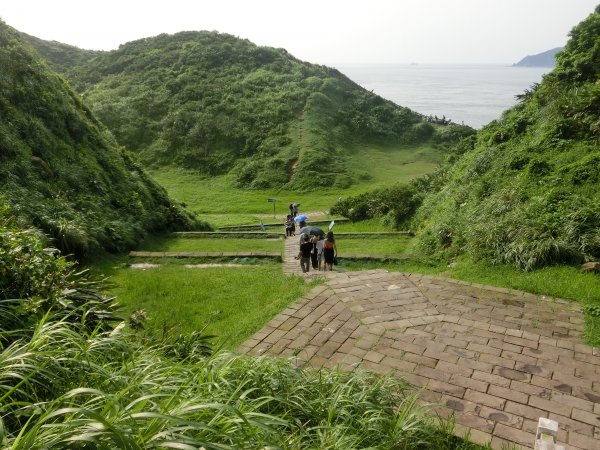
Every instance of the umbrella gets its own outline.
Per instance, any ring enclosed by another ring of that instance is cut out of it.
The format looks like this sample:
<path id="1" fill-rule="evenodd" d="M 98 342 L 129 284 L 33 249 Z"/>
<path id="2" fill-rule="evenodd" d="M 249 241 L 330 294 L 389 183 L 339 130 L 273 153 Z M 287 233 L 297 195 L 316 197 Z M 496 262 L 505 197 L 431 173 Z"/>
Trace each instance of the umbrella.
<path id="1" fill-rule="evenodd" d="M 294 219 L 294 221 L 299 222 L 300 222 L 308 220 L 308 216 L 304 214 L 299 214 L 301 215 L 297 215 Z"/>
<path id="2" fill-rule="evenodd" d="M 306 234 L 310 236 L 319 235 L 322 239 L 325 235 L 325 232 L 321 229 L 319 227 L 313 226 L 307 226 L 300 229 L 300 234 Z"/>

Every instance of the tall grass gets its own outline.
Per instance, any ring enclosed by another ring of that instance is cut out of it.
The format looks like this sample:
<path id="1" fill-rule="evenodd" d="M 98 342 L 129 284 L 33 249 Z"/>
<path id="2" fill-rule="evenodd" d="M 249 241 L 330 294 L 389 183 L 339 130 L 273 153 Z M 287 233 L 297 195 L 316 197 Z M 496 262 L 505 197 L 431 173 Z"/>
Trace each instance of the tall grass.
<path id="1" fill-rule="evenodd" d="M 479 447 L 461 442 L 451 435 L 447 424 L 430 415 L 427 407 L 416 407 L 414 394 L 401 380 L 364 373 L 300 370 L 287 361 L 267 358 L 248 358 L 222 353 L 179 361 L 165 356 L 168 349 L 163 346 L 147 347 L 138 343 L 120 327 L 108 333 L 81 334 L 66 322 L 46 320 L 41 322 L 29 340 L 21 340 L 2 350 L 0 370 L 0 412 L 1 416 L 0 439 L 2 446 L 16 450 L 52 448 L 144 449 L 148 448 L 211 449 L 271 448 L 294 449 L 316 448 L 321 449 L 385 448 L 412 449 L 428 448 L 445 449 L 474 449 Z"/>

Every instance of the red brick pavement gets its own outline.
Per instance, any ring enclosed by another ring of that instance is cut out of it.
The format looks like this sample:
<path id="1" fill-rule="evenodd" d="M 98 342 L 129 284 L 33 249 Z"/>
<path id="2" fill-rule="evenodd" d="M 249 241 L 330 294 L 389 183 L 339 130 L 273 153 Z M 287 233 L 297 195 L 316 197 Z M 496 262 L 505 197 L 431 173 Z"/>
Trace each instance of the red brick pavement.
<path id="1" fill-rule="evenodd" d="M 454 414 L 459 435 L 470 431 L 470 439 L 477 442 L 490 442 L 495 450 L 508 442 L 526 448 L 532 448 L 538 417 L 548 417 L 560 423 L 559 442 L 569 449 L 591 450 L 600 448 L 600 350 L 581 344 L 582 320 L 579 304 L 516 291 L 427 276 L 373 270 L 362 272 L 331 273 L 326 284 L 315 288 L 272 320 L 240 347 L 239 351 L 253 355 L 268 354 L 292 358 L 300 366 L 338 368 L 351 371 L 360 368 L 384 374 L 395 374 L 423 389 L 423 399 L 438 404 L 435 410 L 445 417 Z"/>

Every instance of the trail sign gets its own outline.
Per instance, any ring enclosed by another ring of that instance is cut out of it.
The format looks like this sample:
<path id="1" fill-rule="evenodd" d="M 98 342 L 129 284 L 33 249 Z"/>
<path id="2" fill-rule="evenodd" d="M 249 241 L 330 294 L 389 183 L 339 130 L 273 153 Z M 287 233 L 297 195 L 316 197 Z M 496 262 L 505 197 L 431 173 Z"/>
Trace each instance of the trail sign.
<path id="1" fill-rule="evenodd" d="M 276 199 L 274 198 L 268 198 L 267 201 L 271 203 L 273 203 L 273 217 L 276 218 L 275 205 L 276 207 Z"/>

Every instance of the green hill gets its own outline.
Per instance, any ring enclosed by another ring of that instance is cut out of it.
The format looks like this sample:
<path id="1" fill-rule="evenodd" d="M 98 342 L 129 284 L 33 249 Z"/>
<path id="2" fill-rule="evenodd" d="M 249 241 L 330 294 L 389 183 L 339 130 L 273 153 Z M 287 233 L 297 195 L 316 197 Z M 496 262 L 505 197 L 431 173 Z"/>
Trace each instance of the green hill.
<path id="1" fill-rule="evenodd" d="M 423 248 L 432 252 L 440 252 L 450 256 L 466 252 L 477 258 L 486 258 L 498 263 L 507 263 L 525 269 L 556 263 L 571 263 L 600 257 L 600 5 L 587 19 L 573 29 L 565 49 L 557 55 L 557 66 L 542 82 L 519 96 L 521 102 L 455 148 L 450 163 L 435 175 L 419 181 L 401 191 L 377 193 L 383 199 L 402 197 L 389 208 L 403 224 L 416 230 Z M 358 209 L 367 200 L 359 198 L 347 200 L 336 209 Z"/>
<path id="2" fill-rule="evenodd" d="M 283 187 L 303 190 L 322 187 L 346 187 L 366 175 L 348 166 L 347 148 L 361 142 L 396 143 L 413 143 L 429 139 L 439 127 L 424 122 L 416 112 L 398 106 L 362 88 L 334 69 L 299 61 L 284 50 L 257 46 L 246 40 L 214 32 L 182 32 L 174 35 L 161 35 L 124 44 L 117 50 L 101 54 L 68 72 L 67 78 L 82 94 L 93 112 L 113 133 L 121 145 L 139 154 L 144 164 L 155 167 L 168 165 L 193 169 L 213 176 L 234 171 L 237 186 L 254 188 Z"/>
<path id="3" fill-rule="evenodd" d="M 0 202 L 9 206 L 12 214 L 18 218 L 22 226 L 33 225 L 48 233 L 62 251 L 84 257 L 101 250 L 120 251 L 132 245 L 149 230 L 189 227 L 191 220 L 184 211 L 167 196 L 166 191 L 153 182 L 134 160 L 117 146 L 112 137 L 68 86 L 66 82 L 46 65 L 21 38 L 15 30 L 0 22 L 0 146 Z"/>
<path id="4" fill-rule="evenodd" d="M 46 41 L 22 32 L 18 32 L 20 39 L 31 46 L 47 61 L 51 68 L 60 73 L 63 73 L 75 67 L 83 64 L 89 60 L 102 53 L 102 51 L 86 50 L 70 45 L 61 43 L 56 41 Z"/>

